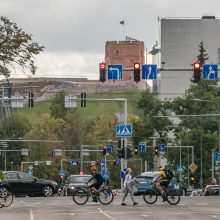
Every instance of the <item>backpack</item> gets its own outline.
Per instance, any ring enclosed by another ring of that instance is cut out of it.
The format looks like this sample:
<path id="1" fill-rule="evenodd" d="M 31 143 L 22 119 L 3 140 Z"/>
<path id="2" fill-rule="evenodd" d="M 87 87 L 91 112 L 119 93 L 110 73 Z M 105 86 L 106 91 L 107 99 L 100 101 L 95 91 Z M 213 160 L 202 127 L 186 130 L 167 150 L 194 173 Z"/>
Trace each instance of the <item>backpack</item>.
<path id="1" fill-rule="evenodd" d="M 173 172 L 169 169 L 164 169 L 165 171 L 167 180 L 171 181 L 170 180 L 173 178 Z"/>
<path id="2" fill-rule="evenodd" d="M 127 172 L 127 168 L 123 168 L 125 169 L 121 170 L 120 175 L 123 182 L 124 184 L 125 177 L 127 173 L 126 170 Z"/>

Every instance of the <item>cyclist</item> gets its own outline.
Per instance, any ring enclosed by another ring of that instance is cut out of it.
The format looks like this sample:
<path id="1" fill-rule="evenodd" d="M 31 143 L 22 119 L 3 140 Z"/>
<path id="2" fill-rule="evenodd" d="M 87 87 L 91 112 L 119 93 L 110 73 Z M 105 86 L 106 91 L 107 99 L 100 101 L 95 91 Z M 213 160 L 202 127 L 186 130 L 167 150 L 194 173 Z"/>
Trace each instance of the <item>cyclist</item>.
<path id="1" fill-rule="evenodd" d="M 155 185 L 155 186 L 160 192 L 162 196 L 164 202 L 166 200 L 166 196 L 165 192 L 162 187 L 162 186 L 166 187 L 168 186 L 170 182 L 167 177 L 166 171 L 163 167 L 162 169 L 162 166 L 159 166 L 159 170 L 160 172 L 159 174 L 154 181 Z"/>
<path id="2" fill-rule="evenodd" d="M 92 166 L 91 169 L 91 170 L 93 174 L 92 178 L 91 178 L 87 181 L 89 182 L 93 180 L 95 180 L 93 184 L 90 185 L 90 189 L 93 194 L 96 194 L 99 189 L 104 183 L 102 176 L 98 171 L 97 173 L 97 168 L 96 166 Z M 93 195 L 93 200 L 94 202 L 98 202 L 97 198 L 94 196 Z"/>

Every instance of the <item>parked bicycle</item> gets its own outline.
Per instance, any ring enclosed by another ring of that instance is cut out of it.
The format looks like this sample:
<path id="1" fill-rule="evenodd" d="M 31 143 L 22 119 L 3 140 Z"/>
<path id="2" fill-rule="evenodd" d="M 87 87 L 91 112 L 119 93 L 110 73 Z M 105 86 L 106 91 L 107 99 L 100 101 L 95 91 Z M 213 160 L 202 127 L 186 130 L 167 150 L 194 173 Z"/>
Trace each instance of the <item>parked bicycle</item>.
<path id="1" fill-rule="evenodd" d="M 144 201 L 149 204 L 153 204 L 156 203 L 158 196 L 161 196 L 163 199 L 161 192 L 156 188 L 154 183 L 152 183 L 153 187 L 153 189 L 147 190 L 144 192 L 143 197 Z M 180 194 L 179 190 L 175 189 L 166 190 L 168 189 L 165 187 L 163 187 L 163 188 L 165 192 L 165 201 L 166 201 L 171 205 L 177 205 L 180 201 Z"/>
<path id="2" fill-rule="evenodd" d="M 9 190 L 1 185 L 0 186 L 0 208 L 5 207 L 7 207 L 11 205 L 13 201 L 14 196 L 13 195 Z"/>
<path id="3" fill-rule="evenodd" d="M 114 195 L 113 195 L 112 191 L 103 187 L 99 187 L 101 188 L 95 193 L 92 192 L 88 184 L 86 187 L 81 187 L 77 189 L 73 192 L 73 200 L 76 204 L 81 205 L 82 205 L 86 204 L 89 199 L 95 196 L 101 204 L 106 205 L 110 204 L 113 200 L 114 199 Z"/>

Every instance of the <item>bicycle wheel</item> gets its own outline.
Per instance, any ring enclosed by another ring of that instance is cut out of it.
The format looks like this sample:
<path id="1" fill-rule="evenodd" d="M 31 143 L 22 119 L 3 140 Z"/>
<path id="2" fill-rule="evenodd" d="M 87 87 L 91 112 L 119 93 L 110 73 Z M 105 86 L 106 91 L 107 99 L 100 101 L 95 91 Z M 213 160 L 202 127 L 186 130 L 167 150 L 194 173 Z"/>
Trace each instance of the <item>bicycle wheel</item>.
<path id="1" fill-rule="evenodd" d="M 172 205 L 175 205 L 179 203 L 180 199 L 180 194 L 179 190 L 173 189 L 167 192 L 167 197 L 166 195 L 168 203 Z"/>
<path id="2" fill-rule="evenodd" d="M 101 204 L 106 205 L 110 204 L 113 200 L 114 199 L 114 195 L 113 195 L 112 191 L 111 191 L 108 189 L 102 189 L 99 193 L 98 199 Z"/>
<path id="3" fill-rule="evenodd" d="M 76 189 L 73 193 L 73 200 L 76 204 L 80 205 L 84 205 L 88 200 L 89 198 L 88 191 L 83 188 L 78 188 L 80 189 Z"/>
<path id="4" fill-rule="evenodd" d="M 11 205 L 13 201 L 13 196 L 14 198 L 13 193 L 12 195 L 9 191 L 8 194 L 4 197 L 1 199 L 1 203 L 2 202 L 4 207 L 7 207 Z"/>
<path id="5" fill-rule="evenodd" d="M 143 197 L 144 201 L 149 204 L 152 204 L 156 202 L 157 200 L 157 195 L 156 191 L 152 190 L 148 190 L 144 192 Z"/>

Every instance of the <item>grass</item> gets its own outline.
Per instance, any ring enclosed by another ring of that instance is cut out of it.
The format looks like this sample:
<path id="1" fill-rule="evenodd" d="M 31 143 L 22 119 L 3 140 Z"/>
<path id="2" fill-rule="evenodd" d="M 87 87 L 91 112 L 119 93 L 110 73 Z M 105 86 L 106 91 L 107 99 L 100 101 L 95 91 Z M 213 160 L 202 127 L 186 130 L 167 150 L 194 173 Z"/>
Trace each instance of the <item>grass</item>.
<path id="1" fill-rule="evenodd" d="M 120 112 L 123 113 L 124 111 L 124 102 L 120 101 L 105 101 L 99 100 L 101 101 L 89 100 L 92 99 L 106 99 L 123 98 L 127 98 L 128 104 L 128 114 L 136 114 L 140 113 L 138 109 L 137 108 L 137 102 L 141 95 L 141 92 L 138 90 L 118 90 L 111 93 L 105 93 L 87 94 L 87 103 L 85 108 L 81 107 L 80 104 L 80 100 L 77 101 L 77 108 L 80 108 L 80 111 L 83 116 L 84 117 L 90 119 L 96 118 L 98 116 L 105 116 L 115 114 L 116 112 Z M 50 100 L 45 102 L 42 102 L 34 103 L 34 107 L 30 108 L 27 106 L 23 107 L 25 108 L 14 110 L 18 111 L 26 116 L 29 120 L 33 122 L 37 120 L 40 116 L 41 114 L 46 113 L 50 113 L 49 109 L 51 104 Z"/>

